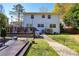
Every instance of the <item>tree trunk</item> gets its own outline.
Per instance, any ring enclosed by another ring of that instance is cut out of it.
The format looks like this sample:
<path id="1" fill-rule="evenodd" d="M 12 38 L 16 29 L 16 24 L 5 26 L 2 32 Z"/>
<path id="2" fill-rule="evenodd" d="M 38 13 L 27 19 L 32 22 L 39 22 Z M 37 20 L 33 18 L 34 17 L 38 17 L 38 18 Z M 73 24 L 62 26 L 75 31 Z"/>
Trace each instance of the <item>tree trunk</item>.
<path id="1" fill-rule="evenodd" d="M 3 37 L 3 47 L 5 44 L 5 37 Z"/>
<path id="2" fill-rule="evenodd" d="M 34 38 L 35 40 L 35 30 L 33 28 L 33 41 L 31 42 L 35 43 Z"/>
<path id="3" fill-rule="evenodd" d="M 20 20 L 20 13 L 18 13 L 18 23 Z"/>

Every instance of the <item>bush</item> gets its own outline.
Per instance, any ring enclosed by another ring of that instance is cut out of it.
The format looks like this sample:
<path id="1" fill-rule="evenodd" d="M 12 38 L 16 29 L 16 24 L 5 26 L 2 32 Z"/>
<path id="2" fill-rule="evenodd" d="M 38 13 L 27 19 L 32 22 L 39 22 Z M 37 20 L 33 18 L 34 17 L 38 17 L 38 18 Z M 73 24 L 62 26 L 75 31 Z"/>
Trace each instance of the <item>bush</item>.
<path id="1" fill-rule="evenodd" d="M 5 28 L 2 28 L 1 31 L 1 36 L 3 39 L 3 47 L 5 44 L 5 40 L 6 32 Z"/>
<path id="2" fill-rule="evenodd" d="M 6 36 L 6 32 L 5 28 L 2 28 L 1 31 L 1 37 L 5 37 Z"/>

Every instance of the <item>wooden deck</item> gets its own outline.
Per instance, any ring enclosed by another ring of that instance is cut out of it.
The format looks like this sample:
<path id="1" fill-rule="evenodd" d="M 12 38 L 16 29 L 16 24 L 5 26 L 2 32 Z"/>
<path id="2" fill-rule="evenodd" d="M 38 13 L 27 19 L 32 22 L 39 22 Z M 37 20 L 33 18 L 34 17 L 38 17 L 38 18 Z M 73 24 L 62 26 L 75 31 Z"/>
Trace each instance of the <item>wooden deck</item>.
<path id="1" fill-rule="evenodd" d="M 23 52 L 23 50 L 27 45 L 29 42 L 30 41 L 22 41 L 18 40 L 16 41 L 8 47 L 1 51 L 0 52 L 0 56 L 16 56 L 20 55 L 18 54 L 23 55 L 24 52 L 21 53 L 22 50 Z M 28 47 L 27 46 L 27 48 L 28 48 Z M 26 50 L 25 49 L 25 51 L 26 51 Z"/>

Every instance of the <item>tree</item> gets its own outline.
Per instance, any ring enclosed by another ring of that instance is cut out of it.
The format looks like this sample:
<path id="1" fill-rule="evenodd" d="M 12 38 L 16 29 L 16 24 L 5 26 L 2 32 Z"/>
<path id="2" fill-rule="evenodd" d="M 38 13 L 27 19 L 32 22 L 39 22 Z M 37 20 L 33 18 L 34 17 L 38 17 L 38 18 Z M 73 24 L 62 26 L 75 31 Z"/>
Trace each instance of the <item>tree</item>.
<path id="1" fill-rule="evenodd" d="M 73 4 L 73 7 L 67 12 L 65 16 L 64 21 L 66 24 L 69 24 L 73 27 L 79 30 L 79 4 Z"/>
<path id="2" fill-rule="evenodd" d="M 4 28 L 3 27 L 5 28 L 6 27 L 8 23 L 7 22 L 8 19 L 7 16 L 2 13 L 0 13 L 0 28 Z"/>
<path id="3" fill-rule="evenodd" d="M 5 46 L 5 40 L 6 32 L 5 28 L 2 28 L 1 31 L 1 36 L 3 39 L 3 43 Z"/>
<path id="4" fill-rule="evenodd" d="M 62 19 L 64 18 L 66 13 L 70 10 L 73 4 L 65 3 L 59 3 L 55 4 L 55 5 L 53 13 L 54 15 L 58 15 L 59 14 Z"/>
<path id="5" fill-rule="evenodd" d="M 8 23 L 7 20 L 8 20 L 7 16 L 2 13 L 0 13 L 0 36 L 3 37 L 4 41 L 5 40 L 6 32 L 5 27 L 6 27 Z M 5 41 L 2 42 L 5 44 Z"/>
<path id="6" fill-rule="evenodd" d="M 16 15 L 18 18 L 18 22 L 21 21 L 21 20 L 24 10 L 23 6 L 20 4 L 16 4 L 18 5 L 14 5 L 12 9 L 14 10 L 10 11 L 11 16 L 12 15 Z"/>
<path id="7" fill-rule="evenodd" d="M 54 9 L 53 14 L 56 15 L 59 13 L 61 8 L 60 8 L 59 4 L 55 4 L 55 5 Z"/>

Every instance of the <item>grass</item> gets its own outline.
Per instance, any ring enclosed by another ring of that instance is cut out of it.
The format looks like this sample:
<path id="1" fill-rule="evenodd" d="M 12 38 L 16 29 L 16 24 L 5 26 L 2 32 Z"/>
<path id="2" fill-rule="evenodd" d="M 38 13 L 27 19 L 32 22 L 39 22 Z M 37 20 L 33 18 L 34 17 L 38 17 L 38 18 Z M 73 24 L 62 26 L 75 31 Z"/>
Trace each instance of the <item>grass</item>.
<path id="1" fill-rule="evenodd" d="M 26 51 L 24 55 L 27 56 L 58 56 L 58 55 L 48 44 L 44 39 L 36 39 L 35 42 L 37 44 L 32 44 L 31 48 L 29 50 L 27 54 Z"/>
<path id="2" fill-rule="evenodd" d="M 79 53 L 79 42 L 76 42 L 75 39 L 76 35 L 68 35 L 63 34 L 59 35 L 47 35 L 56 41 L 64 45 L 65 45 L 70 48 Z M 77 34 L 77 36 L 78 36 L 78 35 Z"/>

